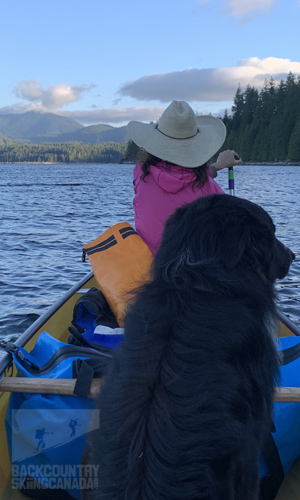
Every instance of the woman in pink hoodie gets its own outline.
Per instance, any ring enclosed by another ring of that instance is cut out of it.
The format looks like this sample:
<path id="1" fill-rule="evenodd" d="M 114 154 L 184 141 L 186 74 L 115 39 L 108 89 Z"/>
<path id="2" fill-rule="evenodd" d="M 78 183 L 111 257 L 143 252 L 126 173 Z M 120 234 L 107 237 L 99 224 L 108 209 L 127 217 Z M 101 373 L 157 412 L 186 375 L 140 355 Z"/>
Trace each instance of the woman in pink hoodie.
<path id="1" fill-rule="evenodd" d="M 214 154 L 221 148 L 226 136 L 226 129 L 224 123 L 220 120 L 211 116 L 203 116 L 197 117 L 189 105 L 182 101 L 173 101 L 162 115 L 157 125 L 138 122 L 129 122 L 128 129 L 131 139 L 146 152 L 144 160 L 136 164 L 134 171 L 134 183 L 135 196 L 133 202 L 135 214 L 135 227 L 137 232 L 149 247 L 154 255 L 158 249 L 165 222 L 177 207 L 203 196 L 216 193 L 220 194 L 224 193 L 220 186 L 214 181 L 218 170 L 239 164 L 241 160 L 235 151 L 223 151 L 219 156 L 216 163 L 210 166 L 209 161 Z"/>

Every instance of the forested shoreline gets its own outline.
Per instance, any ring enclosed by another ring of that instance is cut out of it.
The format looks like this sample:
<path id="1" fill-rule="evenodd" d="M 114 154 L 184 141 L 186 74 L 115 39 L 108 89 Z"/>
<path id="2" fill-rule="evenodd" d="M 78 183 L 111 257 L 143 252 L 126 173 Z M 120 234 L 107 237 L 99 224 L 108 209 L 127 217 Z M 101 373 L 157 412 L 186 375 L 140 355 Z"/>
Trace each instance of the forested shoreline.
<path id="1" fill-rule="evenodd" d="M 288 164 L 300 164 L 300 77 L 295 77 L 291 72 L 285 80 L 276 85 L 272 78 L 266 81 L 261 91 L 249 85 L 244 91 L 239 87 L 236 92 L 230 113 L 226 109 L 223 117 L 219 117 L 225 123 L 227 130 L 227 137 L 222 149 L 234 149 L 239 153 L 244 162 L 253 164 L 258 163 L 283 165 Z M 120 143 L 112 142 L 93 144 L 74 141 L 63 143 L 21 144 L 0 135 L 0 163 L 111 163 L 134 162 L 137 156 L 138 148 L 132 141 Z"/>
<path id="2" fill-rule="evenodd" d="M 97 145 L 76 142 L 60 143 L 45 143 L 40 145 L 30 144 L 17 144 L 13 141 L 2 138 L 0 141 L 0 162 L 3 163 L 119 163 L 125 154 L 127 143 L 118 143 L 110 142 Z"/>
<path id="3" fill-rule="evenodd" d="M 272 78 L 266 82 L 260 93 L 255 87 L 248 86 L 244 92 L 238 87 L 230 116 L 227 110 L 222 118 L 227 128 L 227 137 L 222 149 L 234 149 L 239 152 L 244 161 L 275 163 L 300 162 L 300 77 L 296 78 L 291 72 L 285 80 L 276 85 Z"/>

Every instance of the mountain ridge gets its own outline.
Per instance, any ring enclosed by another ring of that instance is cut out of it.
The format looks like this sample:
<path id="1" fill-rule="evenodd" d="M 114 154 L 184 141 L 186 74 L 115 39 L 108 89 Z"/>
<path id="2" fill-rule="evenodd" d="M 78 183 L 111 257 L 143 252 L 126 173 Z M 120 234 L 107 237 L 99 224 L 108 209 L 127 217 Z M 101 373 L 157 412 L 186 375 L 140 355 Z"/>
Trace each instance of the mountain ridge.
<path id="1" fill-rule="evenodd" d="M 119 127 L 115 127 L 105 124 L 100 124 L 88 126 L 84 126 L 72 119 L 51 113 L 41 113 L 31 111 L 20 114 L 12 114 L 0 115 L 0 135 L 4 136 L 13 140 L 23 141 L 27 143 L 38 144 L 58 142 L 58 143 L 75 141 L 93 144 L 99 144 L 107 142 L 127 142 L 129 139 L 127 132 L 126 126 Z"/>

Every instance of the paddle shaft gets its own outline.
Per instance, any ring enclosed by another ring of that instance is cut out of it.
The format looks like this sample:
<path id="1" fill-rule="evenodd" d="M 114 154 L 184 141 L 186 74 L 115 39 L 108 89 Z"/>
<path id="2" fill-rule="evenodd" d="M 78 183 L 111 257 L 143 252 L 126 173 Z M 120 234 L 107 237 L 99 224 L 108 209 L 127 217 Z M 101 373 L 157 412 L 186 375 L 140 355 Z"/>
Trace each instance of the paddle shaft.
<path id="1" fill-rule="evenodd" d="M 233 196 L 235 196 L 234 176 L 233 166 L 232 166 L 228 168 L 228 182 L 229 194 Z M 240 160 L 240 158 L 238 155 L 234 155 L 234 159 L 236 160 Z"/>
<path id="2" fill-rule="evenodd" d="M 229 194 L 233 196 L 235 196 L 234 179 L 234 174 L 233 167 L 229 167 L 228 170 L 228 182 Z"/>
<path id="3" fill-rule="evenodd" d="M 75 379 L 62 379 L 15 377 L 4 377 L 0 382 L 0 392 L 13 392 L 36 393 L 50 394 L 71 395 L 75 396 L 73 393 L 76 381 Z M 300 402 L 300 387 L 281 387 L 276 389 L 274 401 L 277 402 Z M 89 397 L 94 398 L 99 394 L 103 381 L 102 379 L 94 379 L 92 382 Z"/>

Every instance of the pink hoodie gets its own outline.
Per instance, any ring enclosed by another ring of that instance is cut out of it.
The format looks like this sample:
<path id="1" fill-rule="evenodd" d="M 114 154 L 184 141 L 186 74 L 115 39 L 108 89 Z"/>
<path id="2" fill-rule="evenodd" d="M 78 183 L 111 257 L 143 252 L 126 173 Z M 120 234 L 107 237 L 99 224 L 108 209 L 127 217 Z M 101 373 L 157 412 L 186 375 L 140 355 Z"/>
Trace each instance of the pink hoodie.
<path id="1" fill-rule="evenodd" d="M 166 166 L 165 162 L 161 162 L 154 166 L 152 164 L 149 169 L 150 174 L 145 178 L 145 182 L 140 179 L 142 172 L 141 167 L 143 163 L 138 163 L 134 168 L 133 174 L 135 179 L 133 180 L 135 195 L 133 202 L 135 214 L 135 227 L 137 232 L 149 247 L 153 255 L 157 252 L 160 242 L 165 222 L 170 215 L 174 212 L 176 208 L 194 200 L 200 197 L 215 193 L 220 194 L 224 194 L 224 192 L 218 184 L 209 176 L 207 181 L 203 187 L 192 187 L 195 176 L 194 170 L 173 165 L 171 166 Z"/>

